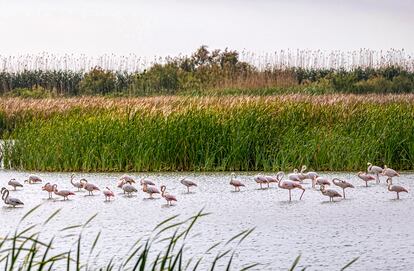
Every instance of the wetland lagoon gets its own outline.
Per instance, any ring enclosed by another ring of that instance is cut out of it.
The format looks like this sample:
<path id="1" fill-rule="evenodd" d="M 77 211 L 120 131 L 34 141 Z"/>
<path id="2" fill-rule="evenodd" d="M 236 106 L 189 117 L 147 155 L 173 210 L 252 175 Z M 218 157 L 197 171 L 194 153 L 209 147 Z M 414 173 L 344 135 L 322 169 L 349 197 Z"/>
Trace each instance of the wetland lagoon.
<path id="1" fill-rule="evenodd" d="M 320 176 L 330 178 L 337 177 L 351 181 L 355 188 L 347 190 L 347 199 L 340 199 L 333 203 L 317 189 L 313 189 L 309 181 L 305 181 L 303 185 L 306 190 L 303 199 L 299 201 L 300 191 L 292 190 L 292 202 L 288 202 L 288 191 L 277 187 L 273 182 L 268 189 L 261 189 L 252 179 L 258 172 L 237 172 L 238 177 L 246 186 L 236 193 L 230 184 L 230 173 L 130 173 L 137 180 L 144 177 L 152 180 L 158 185 L 166 185 L 169 192 L 177 197 L 177 202 L 170 206 L 158 194 L 151 200 L 142 190 L 130 197 L 125 196 L 116 185 L 122 173 L 77 173 L 75 179 L 84 178 L 102 188 L 109 187 L 116 193 L 114 199 L 107 203 L 101 192 L 94 192 L 95 196 L 89 196 L 86 191 L 77 192 L 66 201 L 55 195 L 49 200 L 47 192 L 40 189 L 45 182 L 56 183 L 60 188 L 76 191 L 70 182 L 70 173 L 25 172 L 10 170 L 0 170 L 0 177 L 3 186 L 11 178 L 22 181 L 34 173 L 43 179 L 43 184 L 27 184 L 15 191 L 11 191 L 11 195 L 24 201 L 24 207 L 1 207 L 0 233 L 2 237 L 15 229 L 23 215 L 38 204 L 42 205 L 20 223 L 20 230 L 36 224 L 41 224 L 41 238 L 47 240 L 55 235 L 53 253 L 72 251 L 76 255 L 78 235 L 81 231 L 78 226 L 64 231 L 60 230 L 75 225 L 81 225 L 97 214 L 82 231 L 82 241 L 80 245 L 80 257 L 84 262 L 88 258 L 91 270 L 107 264 L 112 258 L 117 265 L 124 260 L 134 242 L 142 237 L 151 235 L 154 228 L 161 222 L 178 214 L 178 222 L 194 215 L 201 211 L 210 214 L 202 217 L 195 223 L 190 236 L 186 239 L 185 258 L 205 256 L 198 269 L 207 270 L 217 255 L 220 248 L 223 252 L 230 247 L 235 250 L 231 269 L 239 270 L 253 263 L 260 263 L 251 270 L 288 270 L 297 256 L 301 255 L 297 268 L 311 270 L 338 270 L 357 257 L 357 261 L 350 266 L 348 270 L 407 270 L 414 265 L 414 236 L 411 229 L 414 224 L 413 193 L 401 194 L 401 200 L 395 200 L 395 193 L 388 192 L 382 176 L 380 185 L 370 181 L 368 186 L 352 172 L 320 172 Z M 392 180 L 412 192 L 414 177 L 413 172 L 405 172 Z M 198 185 L 189 194 L 179 180 L 185 177 L 191 177 Z M 156 253 L 166 246 L 165 242 L 154 242 L 148 261 L 155 259 Z M 216 263 L 216 270 L 225 270 L 231 254 L 227 254 Z M 253 229 L 238 246 L 238 239 L 224 246 L 232 237 Z M 58 209 L 62 210 L 45 225 L 45 220 Z M 100 237 L 89 257 L 91 247 L 100 231 Z M 66 265 L 66 260 L 55 264 L 63 269 Z M 216 248 L 205 253 L 218 242 L 222 242 Z"/>

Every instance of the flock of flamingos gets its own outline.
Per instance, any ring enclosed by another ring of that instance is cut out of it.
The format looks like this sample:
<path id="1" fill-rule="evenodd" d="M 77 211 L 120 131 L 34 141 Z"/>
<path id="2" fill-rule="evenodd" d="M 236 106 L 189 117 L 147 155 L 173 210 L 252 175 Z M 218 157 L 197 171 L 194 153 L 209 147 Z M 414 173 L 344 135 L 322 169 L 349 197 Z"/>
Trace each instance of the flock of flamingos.
<path id="1" fill-rule="evenodd" d="M 306 166 L 303 166 L 299 172 L 296 168 L 293 173 L 288 174 L 287 179 L 284 179 L 285 175 L 282 171 L 273 176 L 258 175 L 254 177 L 254 181 L 259 184 L 261 190 L 265 184 L 269 188 L 271 183 L 277 183 L 278 188 L 289 190 L 289 201 L 292 201 L 291 190 L 297 189 L 302 190 L 300 201 L 306 189 L 302 185 L 303 181 L 309 179 L 312 181 L 312 187 L 315 188 L 318 186 L 321 193 L 333 202 L 335 198 L 346 198 L 345 193 L 345 188 L 355 188 L 350 182 L 336 178 L 330 180 L 325 177 L 321 177 L 315 172 L 306 172 Z M 356 175 L 368 186 L 368 182 L 373 181 L 380 183 L 380 176 L 387 176 L 386 182 L 388 191 L 397 192 L 397 199 L 399 199 L 399 193 L 404 192 L 408 193 L 408 190 L 401 186 L 392 184 L 392 178 L 400 176 L 398 172 L 386 166 L 383 168 L 368 163 L 368 167 L 366 172 L 360 172 Z M 166 200 L 168 205 L 172 205 L 172 202 L 178 200 L 175 196 L 166 192 L 166 186 L 162 185 L 159 191 L 154 182 L 144 177 L 140 182 L 143 192 L 149 194 L 150 199 L 155 194 L 159 194 Z M 126 195 L 129 196 L 139 191 L 134 185 L 136 182 L 133 177 L 124 174 L 118 181 L 117 187 L 123 190 Z M 52 184 L 48 182 L 41 189 L 49 193 L 49 199 L 53 198 L 53 194 L 63 197 L 63 200 L 67 200 L 69 196 L 75 195 L 74 191 L 66 190 L 59 190 L 57 184 Z M 85 190 L 92 196 L 94 191 L 101 191 L 98 186 L 88 182 L 85 178 L 78 181 L 74 181 L 74 174 L 72 174 L 70 182 L 78 191 Z M 14 207 L 24 205 L 21 200 L 9 196 L 10 192 L 4 186 L 1 190 L 2 199 L 6 205 Z M 246 186 L 241 180 L 237 178 L 235 173 L 231 173 L 231 178 L 230 183 L 234 188 L 237 193 L 241 188 Z M 102 191 L 106 201 L 110 201 L 115 195 L 111 188 L 105 187 Z M 195 187 L 198 185 L 193 181 L 185 178 L 180 181 L 187 189 L 189 193 L 191 187 Z M 23 183 L 34 184 L 42 183 L 42 179 L 36 176 L 32 175 Z M 18 187 L 24 187 L 21 183 L 12 178 L 7 184 L 17 190 Z M 332 181 L 333 185 L 342 188 L 343 195 L 339 192 L 333 189 L 327 189 L 326 186 L 330 186 Z"/>

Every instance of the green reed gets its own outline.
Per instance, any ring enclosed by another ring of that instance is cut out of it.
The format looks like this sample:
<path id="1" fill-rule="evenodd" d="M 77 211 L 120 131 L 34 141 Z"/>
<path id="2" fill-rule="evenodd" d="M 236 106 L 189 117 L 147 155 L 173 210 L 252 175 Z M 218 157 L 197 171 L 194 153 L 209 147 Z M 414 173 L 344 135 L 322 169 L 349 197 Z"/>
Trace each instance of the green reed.
<path id="1" fill-rule="evenodd" d="M 380 96 L 378 101 L 321 102 L 269 99 L 258 99 L 243 103 L 241 98 L 236 102 L 228 98 L 212 103 L 190 99 L 169 109 L 165 104 L 156 109 L 136 106 L 129 110 L 120 110 L 116 108 L 73 108 L 45 117 L 27 120 L 7 135 L 7 139 L 15 139 L 14 144 L 6 144 L 4 153 L 5 165 L 17 169 L 53 171 L 155 171 L 188 170 L 218 171 L 231 170 L 287 170 L 306 164 L 317 170 L 359 170 L 367 161 L 400 169 L 414 169 L 414 108 L 410 102 L 401 101 L 380 103 Z"/>

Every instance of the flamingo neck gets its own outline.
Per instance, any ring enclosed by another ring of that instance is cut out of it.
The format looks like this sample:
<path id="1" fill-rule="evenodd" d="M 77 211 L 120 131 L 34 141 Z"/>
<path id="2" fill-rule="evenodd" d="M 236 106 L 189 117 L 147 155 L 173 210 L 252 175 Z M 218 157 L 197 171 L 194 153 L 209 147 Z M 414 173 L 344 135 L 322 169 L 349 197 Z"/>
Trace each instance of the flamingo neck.
<path id="1" fill-rule="evenodd" d="M 6 189 L 3 193 L 2 198 L 4 201 L 5 202 L 6 202 L 9 196 L 9 191 L 7 190 Z"/>

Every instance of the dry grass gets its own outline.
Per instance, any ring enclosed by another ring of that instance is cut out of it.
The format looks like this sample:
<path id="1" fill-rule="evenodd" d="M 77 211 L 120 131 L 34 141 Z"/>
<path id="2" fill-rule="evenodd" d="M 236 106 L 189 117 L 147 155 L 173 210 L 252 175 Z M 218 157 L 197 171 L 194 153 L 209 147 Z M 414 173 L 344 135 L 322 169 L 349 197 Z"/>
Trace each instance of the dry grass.
<path id="1" fill-rule="evenodd" d="M 386 95 L 370 94 L 366 95 L 340 94 L 323 95 L 317 96 L 301 94 L 290 94 L 292 95 L 274 96 L 242 96 L 208 97 L 191 97 L 169 96 L 130 98 L 83 97 L 69 98 L 32 99 L 12 98 L 4 98 L 0 99 L 0 111 L 7 115 L 11 115 L 27 111 L 42 114 L 46 114 L 64 112 L 75 108 L 91 110 L 92 109 L 113 109 L 123 111 L 140 110 L 168 114 L 175 111 L 187 108 L 195 109 L 212 108 L 229 108 L 259 105 L 267 105 L 285 103 L 311 103 L 315 105 L 333 105 L 337 104 L 348 105 L 353 105 L 362 103 L 383 104 L 397 103 L 410 104 L 414 104 L 414 94 L 394 94 Z"/>

